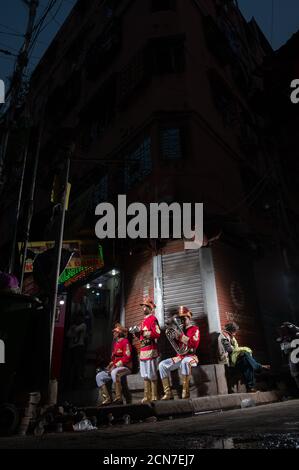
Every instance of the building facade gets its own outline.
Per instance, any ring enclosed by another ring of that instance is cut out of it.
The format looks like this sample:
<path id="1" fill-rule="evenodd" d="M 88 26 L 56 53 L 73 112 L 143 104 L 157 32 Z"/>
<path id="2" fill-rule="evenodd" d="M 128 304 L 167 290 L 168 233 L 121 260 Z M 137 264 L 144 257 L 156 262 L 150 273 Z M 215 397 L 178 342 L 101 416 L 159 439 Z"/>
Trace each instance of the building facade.
<path id="1" fill-rule="evenodd" d="M 274 231 L 275 222 L 260 205 L 262 195 L 269 184 L 269 152 L 261 131 L 265 117 L 255 107 L 255 97 L 263 91 L 264 83 L 260 70 L 272 50 L 255 21 L 246 22 L 235 1 L 203 0 L 126 0 L 108 1 L 78 2 L 32 76 L 29 99 L 36 128 L 42 128 L 35 207 L 31 236 L 33 240 L 52 239 L 56 224 L 49 224 L 53 207 L 50 202 L 54 175 L 63 171 L 65 138 L 75 143 L 75 149 L 71 164 L 71 198 L 66 220 L 65 240 L 95 239 L 95 207 L 102 201 L 116 202 L 118 194 L 126 194 L 129 202 L 203 202 L 205 206 L 205 246 L 199 250 L 185 250 L 183 240 L 102 240 L 106 267 L 95 277 L 100 285 L 99 276 L 117 269 L 122 278 L 113 315 L 129 327 L 139 323 L 143 315 L 139 303 L 145 295 L 153 296 L 157 305 L 157 316 L 162 326 L 179 305 L 188 305 L 203 334 L 199 352 L 202 365 L 218 362 L 212 339 L 228 321 L 236 321 L 240 326 L 239 342 L 251 347 L 259 359 L 275 358 L 276 352 L 271 337 L 266 345 L 265 330 L 272 335 L 278 319 L 288 319 L 288 308 L 282 286 L 285 267 L 281 247 L 281 236 Z M 3 232 L 9 241 L 9 203 L 1 221 Z M 269 292 L 278 286 L 280 294 L 279 308 Z M 30 155 L 33 160 L 37 142 L 32 138 Z M 170 353 L 167 345 L 161 343 L 162 355 Z M 79 284 L 87 286 L 93 279 L 87 278 Z M 263 298 L 266 282 L 269 294 Z M 30 187 L 30 173 L 26 180 Z"/>

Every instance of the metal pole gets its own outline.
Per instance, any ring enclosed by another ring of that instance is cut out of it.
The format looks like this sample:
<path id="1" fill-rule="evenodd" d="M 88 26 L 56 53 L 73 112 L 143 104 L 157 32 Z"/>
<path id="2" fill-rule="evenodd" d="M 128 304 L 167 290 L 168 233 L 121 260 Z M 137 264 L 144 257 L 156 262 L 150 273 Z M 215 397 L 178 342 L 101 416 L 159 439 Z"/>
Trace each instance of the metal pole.
<path id="1" fill-rule="evenodd" d="M 51 315 L 51 321 L 50 344 L 50 373 L 51 371 L 52 361 L 53 345 L 55 324 L 56 312 L 57 305 L 58 285 L 59 278 L 60 274 L 61 256 L 63 245 L 64 230 L 67 199 L 68 186 L 70 170 L 70 166 L 71 156 L 72 150 L 69 150 L 67 157 L 66 164 L 65 185 L 62 198 L 61 205 L 61 216 L 58 237 L 55 244 L 56 260 L 56 264 L 54 273 L 53 286 L 53 294 L 52 301 L 50 305 L 52 304 Z"/>
<path id="2" fill-rule="evenodd" d="M 20 283 L 20 287 L 22 291 L 24 278 L 25 266 L 27 256 L 28 246 L 30 235 L 31 224 L 33 215 L 34 205 L 34 200 L 38 168 L 40 153 L 42 136 L 43 132 L 43 120 L 40 126 L 38 139 L 33 171 L 32 182 L 30 191 L 30 195 L 28 209 L 26 226 L 25 231 L 25 239 L 23 251 L 22 256 L 21 276 Z"/>
<path id="3" fill-rule="evenodd" d="M 18 199 L 16 211 L 16 218 L 14 228 L 12 245 L 11 250 L 10 260 L 9 267 L 9 273 L 13 273 L 14 272 L 15 262 L 15 258 L 17 238 L 18 228 L 21 208 L 21 204 L 23 191 L 24 182 L 26 166 L 28 154 L 28 148 L 29 144 L 27 141 L 26 147 L 24 151 L 23 164 L 21 178 L 19 191 L 18 195 Z"/>

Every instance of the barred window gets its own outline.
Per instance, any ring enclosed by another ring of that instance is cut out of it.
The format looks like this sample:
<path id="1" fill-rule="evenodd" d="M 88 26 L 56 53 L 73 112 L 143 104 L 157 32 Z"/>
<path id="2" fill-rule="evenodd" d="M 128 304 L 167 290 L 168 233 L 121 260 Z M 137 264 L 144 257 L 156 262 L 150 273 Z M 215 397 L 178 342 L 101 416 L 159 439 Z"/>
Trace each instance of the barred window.
<path id="1" fill-rule="evenodd" d="M 161 144 L 162 158 L 166 160 L 178 160 L 182 158 L 182 133 L 180 128 L 170 128 L 161 130 Z"/>
<path id="2" fill-rule="evenodd" d="M 152 170 L 151 145 L 151 138 L 146 138 L 138 147 L 126 156 L 125 184 L 125 189 L 128 190 L 137 183 L 143 180 L 146 176 L 150 174 Z"/>

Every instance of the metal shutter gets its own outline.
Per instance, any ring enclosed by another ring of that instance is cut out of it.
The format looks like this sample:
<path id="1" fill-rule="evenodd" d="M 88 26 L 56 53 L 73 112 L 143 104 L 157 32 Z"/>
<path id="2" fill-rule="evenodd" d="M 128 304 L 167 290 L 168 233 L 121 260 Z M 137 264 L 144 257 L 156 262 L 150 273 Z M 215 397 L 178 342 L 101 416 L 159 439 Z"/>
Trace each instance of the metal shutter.
<path id="1" fill-rule="evenodd" d="M 178 311 L 178 307 L 182 305 L 189 307 L 193 314 L 193 319 L 198 320 L 205 317 L 204 304 L 204 296 L 202 282 L 200 273 L 199 256 L 199 250 L 188 250 L 186 251 L 162 256 L 163 288 L 163 293 L 164 315 L 166 319 Z"/>

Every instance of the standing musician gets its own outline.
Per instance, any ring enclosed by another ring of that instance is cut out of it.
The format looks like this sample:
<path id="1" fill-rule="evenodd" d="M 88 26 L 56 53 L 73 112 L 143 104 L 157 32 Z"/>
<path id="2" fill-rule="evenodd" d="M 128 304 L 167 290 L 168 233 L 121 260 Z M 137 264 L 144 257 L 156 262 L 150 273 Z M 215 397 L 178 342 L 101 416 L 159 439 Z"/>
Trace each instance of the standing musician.
<path id="1" fill-rule="evenodd" d="M 190 393 L 189 388 L 191 376 L 192 375 L 191 368 L 197 366 L 198 360 L 196 353 L 200 340 L 200 331 L 198 327 L 192 323 L 192 312 L 186 307 L 181 306 L 179 309 L 179 317 L 182 321 L 182 332 L 178 329 L 176 337 L 179 348 L 184 353 L 178 353 L 175 357 L 164 360 L 159 365 L 159 372 L 162 380 L 164 392 L 163 400 L 170 400 L 174 398 L 172 392 L 170 384 L 170 372 L 180 368 L 183 386 L 182 398 L 186 399 L 190 397 Z"/>
<path id="2" fill-rule="evenodd" d="M 141 376 L 144 380 L 144 397 L 141 403 L 146 403 L 158 400 L 157 381 L 158 377 L 157 376 L 159 357 L 158 347 L 157 343 L 161 333 L 158 321 L 154 313 L 156 306 L 153 301 L 153 300 L 148 297 L 146 297 L 141 305 L 143 307 L 144 319 L 139 327 L 134 327 L 133 330 L 135 336 L 139 336 L 140 344 L 140 370 Z"/>
<path id="3" fill-rule="evenodd" d="M 96 377 L 96 381 L 99 388 L 99 398 L 102 398 L 102 405 L 109 405 L 112 401 L 106 385 L 111 379 L 115 385 L 115 399 L 113 403 L 119 405 L 123 404 L 122 393 L 121 378 L 125 375 L 131 374 L 132 364 L 132 346 L 127 338 L 128 332 L 127 328 L 124 327 L 120 324 L 118 322 L 113 330 L 113 337 L 115 341 L 114 343 L 111 361 L 105 370 L 99 372 Z"/>

